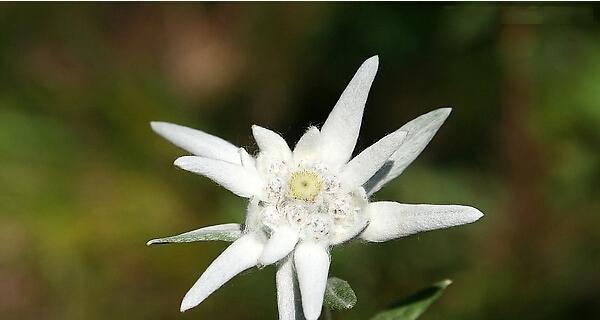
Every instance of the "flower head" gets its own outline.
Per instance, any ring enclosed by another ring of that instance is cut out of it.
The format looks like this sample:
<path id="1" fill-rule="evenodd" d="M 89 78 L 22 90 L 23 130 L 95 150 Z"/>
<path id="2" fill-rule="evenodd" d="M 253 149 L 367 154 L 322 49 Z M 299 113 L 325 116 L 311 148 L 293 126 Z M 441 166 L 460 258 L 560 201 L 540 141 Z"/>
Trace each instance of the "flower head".
<path id="1" fill-rule="evenodd" d="M 411 205 L 392 202 L 370 202 L 369 197 L 386 183 L 400 175 L 425 147 L 450 113 L 450 108 L 438 109 L 419 117 L 381 139 L 351 159 L 357 140 L 366 99 L 378 67 L 378 57 L 374 56 L 365 61 L 347 86 L 321 129 L 310 126 L 292 150 L 276 132 L 254 125 L 252 132 L 259 148 L 258 154 L 254 156 L 226 141 L 201 131 L 163 122 L 152 122 L 152 127 L 158 134 L 195 155 L 178 158 L 174 164 L 182 169 L 206 176 L 237 195 L 249 199 L 244 228 L 239 237 L 204 272 L 183 299 L 180 310 L 184 311 L 197 305 L 235 275 L 251 267 L 277 264 L 277 285 L 280 319 L 296 319 L 295 292 L 300 291 L 303 315 L 309 320 L 317 320 L 321 311 L 330 262 L 329 252 L 332 247 L 357 238 L 368 241 L 381 242 L 420 232 L 459 225 L 476 221 L 483 215 L 475 208 L 456 205 Z"/>

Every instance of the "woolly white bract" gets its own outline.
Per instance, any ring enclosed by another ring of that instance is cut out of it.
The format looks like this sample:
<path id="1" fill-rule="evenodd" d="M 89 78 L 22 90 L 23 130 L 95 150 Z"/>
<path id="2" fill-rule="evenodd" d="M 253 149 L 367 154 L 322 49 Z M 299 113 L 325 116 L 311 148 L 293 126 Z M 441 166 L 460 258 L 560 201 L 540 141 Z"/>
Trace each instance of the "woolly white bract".
<path id="1" fill-rule="evenodd" d="M 279 315 L 281 320 L 296 319 L 302 316 L 309 320 L 316 320 L 321 312 L 330 262 L 329 250 L 334 246 L 356 238 L 373 242 L 387 241 L 419 232 L 449 227 L 474 222 L 482 216 L 481 212 L 471 207 L 455 205 L 412 205 L 393 202 L 369 202 L 369 196 L 400 174 L 425 147 L 450 113 L 450 108 L 438 109 L 419 117 L 383 138 L 351 159 L 358 136 L 366 100 L 378 67 L 378 57 L 374 56 L 365 61 L 345 89 L 321 129 L 310 127 L 292 150 L 281 136 L 270 130 L 257 126 L 251 128 L 260 151 L 254 156 L 224 140 L 198 130 L 162 122 L 151 122 L 153 130 L 176 145 L 195 155 L 178 158 L 174 163 L 178 167 L 207 177 L 237 195 L 249 199 L 245 223 L 240 236 L 205 271 L 185 296 L 181 305 L 182 312 L 199 304 L 213 292 L 237 274 L 252 267 L 278 264 L 276 274 Z M 300 294 L 301 310 L 295 307 L 297 294 Z"/>

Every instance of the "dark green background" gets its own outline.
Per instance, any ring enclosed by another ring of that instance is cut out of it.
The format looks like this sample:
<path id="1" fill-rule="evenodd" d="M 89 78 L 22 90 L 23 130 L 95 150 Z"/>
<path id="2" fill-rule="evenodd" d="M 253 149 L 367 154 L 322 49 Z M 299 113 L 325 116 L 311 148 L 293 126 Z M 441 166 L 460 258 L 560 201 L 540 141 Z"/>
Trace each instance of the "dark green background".
<path id="1" fill-rule="evenodd" d="M 276 304 L 273 267 L 243 274 L 229 283 L 198 307 L 182 315 L 178 311 L 181 298 L 214 257 L 227 246 L 223 243 L 202 243 L 146 248 L 146 240 L 213 224 L 243 221 L 244 202 L 204 178 L 176 169 L 171 162 L 184 153 L 152 133 L 149 120 L 170 121 L 206 130 L 254 151 L 249 125 L 258 124 L 279 131 L 292 144 L 309 124 L 321 124 L 359 64 L 371 55 L 380 54 L 380 70 L 368 100 L 358 151 L 417 116 L 441 106 L 454 106 L 453 113 L 423 154 L 402 176 L 383 189 L 375 198 L 412 203 L 453 203 L 474 205 L 486 214 L 477 224 L 423 234 L 383 244 L 352 244 L 333 251 L 332 274 L 350 281 L 359 296 L 355 310 L 334 314 L 334 319 L 365 319 L 384 307 L 426 285 L 447 277 L 455 282 L 422 319 L 590 319 L 599 317 L 600 267 L 600 30 L 592 7 L 574 6 L 444 4 L 440 5 L 358 4 L 5 4 L 0 4 L 0 314 L 3 319 L 276 319 Z"/>

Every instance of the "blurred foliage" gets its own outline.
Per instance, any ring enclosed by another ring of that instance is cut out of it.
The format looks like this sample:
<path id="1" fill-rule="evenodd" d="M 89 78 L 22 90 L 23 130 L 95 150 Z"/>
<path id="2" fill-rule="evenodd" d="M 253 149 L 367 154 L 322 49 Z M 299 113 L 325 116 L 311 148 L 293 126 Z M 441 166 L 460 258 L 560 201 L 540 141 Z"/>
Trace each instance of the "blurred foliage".
<path id="1" fill-rule="evenodd" d="M 487 215 L 475 224 L 445 231 L 427 233 L 384 244 L 351 244 L 333 251 L 332 275 L 349 280 L 359 298 L 355 308 L 332 316 L 337 319 L 365 319 L 386 307 L 387 303 L 441 277 L 454 278 L 453 292 L 445 296 L 422 318 L 433 319 L 508 319 L 516 315 L 528 319 L 600 318 L 595 302 L 599 296 L 600 226 L 600 42 L 597 9 L 581 4 L 575 6 L 464 4 L 422 5 L 342 3 L 81 4 L 1 3 L 0 8 L 0 312 L 2 319 L 272 319 L 277 316 L 273 267 L 239 276 L 194 310 L 181 314 L 177 310 L 183 295 L 226 243 L 215 242 L 147 248 L 146 240 L 214 224 L 242 221 L 244 202 L 203 178 L 177 170 L 170 164 L 182 152 L 152 133 L 148 121 L 163 120 L 199 128 L 255 150 L 250 137 L 250 124 L 257 123 L 281 132 L 290 143 L 297 140 L 308 124 L 321 124 L 352 74 L 365 58 L 378 53 L 382 64 L 367 105 L 358 151 L 415 117 L 440 106 L 454 105 L 454 112 L 426 150 L 402 176 L 381 191 L 376 198 L 415 203 L 456 203 L 476 206 Z"/>

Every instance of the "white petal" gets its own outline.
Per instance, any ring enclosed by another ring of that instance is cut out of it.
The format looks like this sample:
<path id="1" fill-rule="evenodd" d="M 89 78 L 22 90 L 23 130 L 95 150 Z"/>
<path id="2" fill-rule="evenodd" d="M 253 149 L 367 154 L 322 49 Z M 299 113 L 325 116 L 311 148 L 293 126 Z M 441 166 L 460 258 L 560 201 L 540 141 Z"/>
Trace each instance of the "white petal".
<path id="1" fill-rule="evenodd" d="M 326 161 L 332 165 L 343 165 L 350 159 L 358 137 L 363 113 L 368 94 L 378 68 L 378 57 L 374 56 L 366 60 L 361 66 L 342 94 L 338 101 L 329 115 L 321 130 L 321 136 L 320 151 L 321 155 Z"/>
<path id="2" fill-rule="evenodd" d="M 285 140 L 278 134 L 268 129 L 255 125 L 253 125 L 252 128 L 253 135 L 261 152 L 267 154 L 277 156 L 285 160 L 289 159 L 291 156 L 291 151 Z"/>
<path id="3" fill-rule="evenodd" d="M 199 304 L 220 287 L 236 275 L 243 271 L 256 265 L 263 248 L 263 241 L 258 235 L 252 234 L 247 234 L 234 242 L 218 257 L 215 259 L 187 293 L 183 299 L 180 310 L 183 312 Z"/>
<path id="4" fill-rule="evenodd" d="M 307 320 L 317 320 L 321 312 L 328 275 L 330 260 L 326 247 L 323 244 L 305 241 L 298 244 L 294 252 L 294 260 L 301 294 L 303 310 L 305 316 Z"/>
<path id="5" fill-rule="evenodd" d="M 349 186 L 357 187 L 361 186 L 371 178 L 385 163 L 390 157 L 402 144 L 406 136 L 407 132 L 399 129 L 381 139 L 366 149 L 350 161 L 344 168 L 341 175 L 344 182 Z"/>
<path id="6" fill-rule="evenodd" d="M 260 195 L 262 191 L 262 181 L 256 172 L 240 165 L 233 164 L 228 162 L 196 156 L 184 156 L 175 160 L 174 164 L 182 169 L 206 176 L 215 182 L 239 196 L 248 198 L 254 196 Z"/>
<path id="7" fill-rule="evenodd" d="M 242 166 L 248 168 L 252 170 L 256 170 L 256 160 L 253 156 L 249 155 L 245 149 L 243 148 L 239 148 L 239 151 L 241 163 Z"/>
<path id="8" fill-rule="evenodd" d="M 449 115 L 452 108 L 441 108 L 430 112 L 415 119 L 402 126 L 399 130 L 406 131 L 407 135 L 403 143 L 397 151 L 393 153 L 389 160 L 365 185 L 365 189 L 369 195 L 379 190 L 383 185 L 392 180 L 402 173 L 407 166 L 420 154 L 430 141 Z"/>
<path id="9" fill-rule="evenodd" d="M 226 161 L 240 165 L 240 160 L 237 147 L 229 142 L 225 140 L 196 129 L 165 122 L 151 122 L 151 127 L 155 132 L 174 144 L 179 147 L 196 155 L 219 160 Z"/>
<path id="10" fill-rule="evenodd" d="M 264 265 L 269 265 L 278 261 L 288 255 L 294 248 L 299 239 L 298 232 L 293 229 L 289 226 L 281 226 L 273 233 L 267 242 L 258 263 Z"/>
<path id="11" fill-rule="evenodd" d="M 320 132 L 318 128 L 312 126 L 308 128 L 308 129 L 299 140 L 296 145 L 293 151 L 294 160 L 299 161 L 314 158 L 316 154 L 318 145 Z"/>
<path id="12" fill-rule="evenodd" d="M 422 204 L 418 205 L 402 204 L 394 202 L 373 202 L 368 205 L 366 209 L 370 219 L 370 223 L 361 235 L 362 239 L 374 242 L 381 242 L 406 236 L 420 232 L 451 227 L 474 222 L 484 215 L 480 211 L 472 207 L 457 205 L 434 205 Z"/>
<path id="13" fill-rule="evenodd" d="M 300 305 L 300 294 L 296 277 L 295 275 L 292 256 L 288 256 L 278 267 L 276 275 L 277 297 L 279 316 L 279 320 L 292 320 L 303 319 L 302 310 L 296 307 Z"/>

